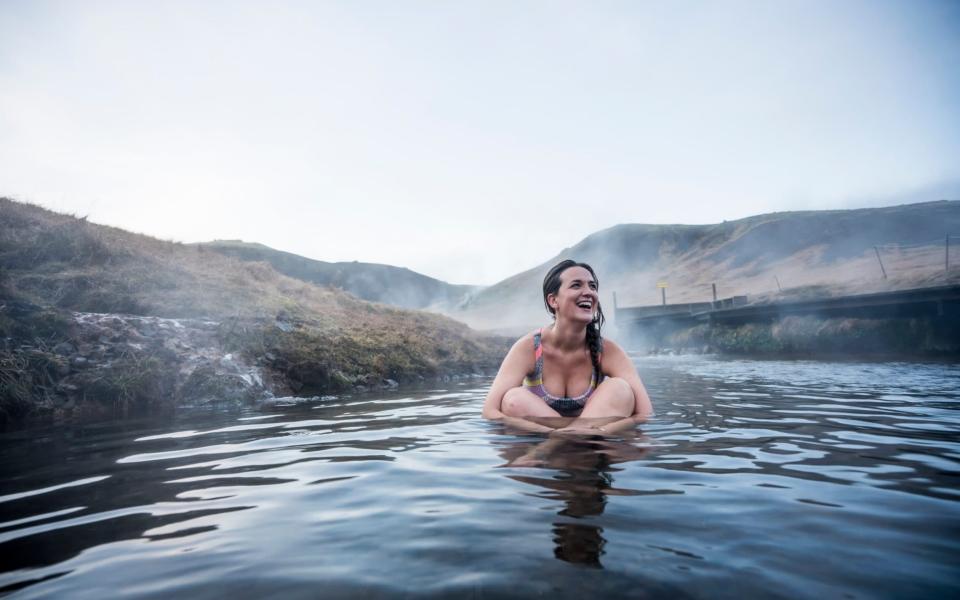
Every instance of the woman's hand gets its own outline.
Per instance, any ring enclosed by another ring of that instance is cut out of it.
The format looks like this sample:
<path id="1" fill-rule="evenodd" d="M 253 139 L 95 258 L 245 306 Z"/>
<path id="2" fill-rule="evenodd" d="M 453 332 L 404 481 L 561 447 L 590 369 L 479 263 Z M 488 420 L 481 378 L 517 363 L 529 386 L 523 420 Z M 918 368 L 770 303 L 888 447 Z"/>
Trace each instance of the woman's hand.
<path id="1" fill-rule="evenodd" d="M 503 415 L 499 420 L 505 424 L 521 430 L 536 433 L 551 433 L 556 431 L 554 428 L 521 418 Z"/>
<path id="2" fill-rule="evenodd" d="M 581 424 L 583 423 L 553 430 L 551 435 L 569 436 L 570 435 L 576 436 L 583 435 L 603 435 L 607 433 L 602 425 L 589 424 Z"/>

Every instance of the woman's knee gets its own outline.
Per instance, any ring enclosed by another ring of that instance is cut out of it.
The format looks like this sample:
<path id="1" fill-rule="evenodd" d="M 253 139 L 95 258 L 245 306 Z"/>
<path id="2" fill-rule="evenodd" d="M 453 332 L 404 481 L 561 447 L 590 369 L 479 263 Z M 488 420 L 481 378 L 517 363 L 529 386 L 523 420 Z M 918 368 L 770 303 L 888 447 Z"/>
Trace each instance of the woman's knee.
<path id="1" fill-rule="evenodd" d="M 529 405 L 531 393 L 522 387 L 508 389 L 501 402 L 501 412 L 509 416 L 520 417 L 529 415 Z"/>
<path id="2" fill-rule="evenodd" d="M 632 414 L 635 406 L 635 398 L 633 390 L 627 381 L 618 377 L 606 377 L 601 385 L 608 389 L 605 395 L 610 403 Z"/>

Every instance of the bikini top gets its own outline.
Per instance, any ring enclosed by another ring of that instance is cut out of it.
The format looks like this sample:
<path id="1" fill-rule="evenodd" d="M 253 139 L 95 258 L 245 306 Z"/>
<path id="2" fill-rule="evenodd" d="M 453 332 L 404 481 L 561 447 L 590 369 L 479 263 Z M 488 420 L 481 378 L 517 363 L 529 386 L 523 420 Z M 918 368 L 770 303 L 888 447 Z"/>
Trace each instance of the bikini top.
<path id="1" fill-rule="evenodd" d="M 543 383 L 543 349 L 541 341 L 542 328 L 534 334 L 535 366 L 534 371 L 526 376 L 523 381 L 523 386 L 550 404 L 557 402 L 568 404 L 573 403 L 582 407 L 593 392 L 602 379 L 602 375 L 594 368 L 589 386 L 584 393 L 576 397 L 562 397 L 551 394 L 545 387 Z M 599 349 L 602 355 L 602 338 Z"/>

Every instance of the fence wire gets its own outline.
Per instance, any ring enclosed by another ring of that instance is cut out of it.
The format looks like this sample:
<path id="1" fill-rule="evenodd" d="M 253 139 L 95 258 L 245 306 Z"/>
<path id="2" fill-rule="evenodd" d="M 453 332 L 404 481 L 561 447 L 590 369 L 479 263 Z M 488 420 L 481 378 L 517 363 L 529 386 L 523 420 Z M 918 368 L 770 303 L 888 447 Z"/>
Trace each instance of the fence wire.
<path id="1" fill-rule="evenodd" d="M 938 271 L 949 272 L 960 268 L 960 235 L 950 235 L 922 242 L 888 243 L 874 246 L 878 259 L 882 264 L 885 276 L 910 274 L 929 273 Z"/>

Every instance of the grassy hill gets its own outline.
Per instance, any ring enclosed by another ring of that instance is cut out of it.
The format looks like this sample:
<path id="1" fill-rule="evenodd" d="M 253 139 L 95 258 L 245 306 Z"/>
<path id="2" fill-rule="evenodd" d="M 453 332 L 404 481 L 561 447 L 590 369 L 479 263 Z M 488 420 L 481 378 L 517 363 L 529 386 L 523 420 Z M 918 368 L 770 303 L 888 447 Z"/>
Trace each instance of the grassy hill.
<path id="1" fill-rule="evenodd" d="M 748 294 L 755 303 L 776 298 L 859 293 L 942 284 L 960 279 L 960 251 L 950 255 L 957 268 L 948 275 L 944 272 L 945 235 L 960 235 L 960 201 L 941 201 L 892 207 L 851 210 L 771 213 L 712 225 L 619 225 L 596 233 L 557 254 L 554 258 L 476 293 L 462 308 L 449 314 L 480 329 L 523 329 L 542 324 L 547 318 L 542 306 L 540 287 L 545 270 L 565 257 L 587 262 L 596 268 L 601 284 L 601 300 L 611 315 L 614 291 L 620 306 L 660 304 L 657 282 L 667 282 L 667 302 L 709 301 L 712 297 L 711 284 L 716 282 L 719 297 Z M 884 279 L 876 254 L 880 253 L 888 277 Z M 960 236 L 952 242 L 960 245 Z"/>
<path id="2" fill-rule="evenodd" d="M 294 254 L 277 250 L 261 244 L 232 240 L 218 240 L 197 246 L 249 262 L 267 262 L 278 272 L 288 276 L 322 286 L 329 286 L 344 290 L 361 299 L 389 304 L 404 308 L 441 310 L 456 306 L 469 294 L 478 290 L 479 286 L 453 285 L 401 267 L 352 261 L 333 263 L 315 260 Z"/>
<path id="3" fill-rule="evenodd" d="M 49 398 L 60 395 L 64 377 L 70 380 L 72 393 L 110 403 L 119 400 L 151 403 L 167 386 L 110 387 L 88 395 L 85 380 L 73 370 L 74 357 L 58 357 L 53 348 L 112 345 L 112 341 L 82 339 L 86 330 L 76 313 L 109 313 L 198 320 L 217 324 L 213 342 L 225 352 L 235 353 L 251 364 L 262 364 L 279 389 L 310 394 L 341 390 L 355 384 L 407 380 L 495 368 L 506 349 L 504 340 L 484 336 L 449 318 L 436 314 L 402 309 L 365 301 L 334 287 L 323 287 L 284 275 L 265 262 L 247 262 L 198 246 L 163 241 L 0 197 L 0 382 L 0 407 L 15 400 L 22 408 L 41 392 Z M 129 339 L 122 342 L 132 366 L 157 358 L 158 378 L 164 365 L 186 369 L 166 344 L 130 343 Z M 101 350 L 103 367 L 119 364 L 109 349 Z M 97 380 L 101 385 L 124 374 L 102 372 Z M 184 373 L 172 388 L 176 390 L 191 373 Z M 135 331 L 126 331 L 125 338 L 140 335 Z"/>

